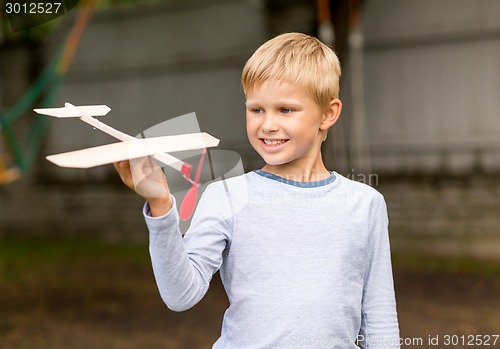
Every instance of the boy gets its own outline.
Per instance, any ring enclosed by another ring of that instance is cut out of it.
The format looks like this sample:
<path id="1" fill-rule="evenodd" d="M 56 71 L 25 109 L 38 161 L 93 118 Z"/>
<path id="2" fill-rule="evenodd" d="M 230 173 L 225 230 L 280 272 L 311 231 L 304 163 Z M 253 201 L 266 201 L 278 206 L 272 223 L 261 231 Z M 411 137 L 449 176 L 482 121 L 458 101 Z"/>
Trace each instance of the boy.
<path id="1" fill-rule="evenodd" d="M 178 226 L 178 212 L 163 175 L 158 181 L 162 194 L 148 196 L 144 212 L 150 235 L 150 250 L 155 277 L 163 300 L 173 311 L 183 311 L 195 305 L 207 292 L 212 275 L 219 270 L 230 304 L 224 316 L 221 335 L 213 347 L 226 349 L 329 348 L 357 348 L 356 341 L 364 348 L 399 347 L 399 334 L 394 294 L 387 228 L 386 206 L 382 195 L 367 185 L 352 181 L 334 172 L 329 172 L 323 163 L 320 148 L 329 128 L 337 121 L 341 111 L 339 92 L 340 65 L 334 52 L 315 38 L 300 33 L 289 33 L 278 36 L 261 46 L 248 61 L 243 69 L 242 83 L 246 98 L 246 119 L 248 140 L 266 163 L 262 169 L 209 185 L 201 199 L 189 229 L 183 239 Z M 114 164 L 123 181 L 133 189 L 133 183 L 128 162 Z"/>

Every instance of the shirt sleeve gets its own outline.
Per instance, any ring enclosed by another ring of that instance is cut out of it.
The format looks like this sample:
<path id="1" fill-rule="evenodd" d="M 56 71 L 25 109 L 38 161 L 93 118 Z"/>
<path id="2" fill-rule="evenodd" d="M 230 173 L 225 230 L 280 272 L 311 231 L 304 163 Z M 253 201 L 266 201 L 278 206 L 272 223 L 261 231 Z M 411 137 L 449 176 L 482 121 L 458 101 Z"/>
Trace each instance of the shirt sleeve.
<path id="1" fill-rule="evenodd" d="M 378 208 L 370 226 L 370 235 L 367 255 L 367 259 L 362 302 L 362 318 L 359 338 L 359 343 L 363 349 L 382 348 L 400 348 L 399 330 L 396 307 L 389 242 L 387 209 L 383 197 L 380 197 L 380 202 Z"/>
<path id="2" fill-rule="evenodd" d="M 207 292 L 211 278 L 220 267 L 223 259 L 223 253 L 228 243 L 228 235 L 231 230 L 230 220 L 224 212 L 227 202 L 225 195 L 218 195 L 213 186 L 209 186 L 202 195 L 189 229 L 183 237 L 179 227 L 179 217 L 174 196 L 173 208 L 165 215 L 160 217 L 151 217 L 148 213 L 148 207 L 146 203 L 144 210 L 144 215 L 150 234 L 150 252 L 155 279 L 161 296 L 168 308 L 174 311 L 183 311 L 190 308 L 200 301 Z"/>

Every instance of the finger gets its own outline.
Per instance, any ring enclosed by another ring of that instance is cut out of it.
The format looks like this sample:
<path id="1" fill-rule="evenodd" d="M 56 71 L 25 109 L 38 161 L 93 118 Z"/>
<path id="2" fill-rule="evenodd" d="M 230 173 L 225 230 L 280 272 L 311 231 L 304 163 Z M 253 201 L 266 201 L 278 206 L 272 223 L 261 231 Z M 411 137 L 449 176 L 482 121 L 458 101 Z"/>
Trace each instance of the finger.
<path id="1" fill-rule="evenodd" d="M 138 194 L 144 197 L 152 198 L 165 197 L 168 192 L 166 179 L 161 167 L 158 164 L 147 157 L 132 160 L 131 167 L 131 173 L 135 190 Z"/>
<path id="2" fill-rule="evenodd" d="M 125 161 L 121 161 L 115 162 L 113 164 L 114 167 L 117 172 L 121 172 L 122 170 L 125 165 L 124 163 L 128 161 L 126 159 Z"/>
<path id="3" fill-rule="evenodd" d="M 130 165 L 128 160 L 123 160 L 125 161 L 121 161 L 113 163 L 113 165 L 119 176 L 122 182 L 128 187 L 133 190 L 134 190 L 132 179 L 132 176 L 130 172 Z"/>

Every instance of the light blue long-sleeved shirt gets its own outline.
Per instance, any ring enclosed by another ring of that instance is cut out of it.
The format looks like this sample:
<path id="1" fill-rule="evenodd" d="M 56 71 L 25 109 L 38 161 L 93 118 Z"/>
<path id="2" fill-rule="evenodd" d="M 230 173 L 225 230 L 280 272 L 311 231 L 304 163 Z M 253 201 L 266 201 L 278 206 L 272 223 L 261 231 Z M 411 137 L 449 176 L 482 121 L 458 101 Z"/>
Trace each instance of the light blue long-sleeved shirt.
<path id="1" fill-rule="evenodd" d="M 389 247 L 387 211 L 383 196 L 371 187 L 348 179 L 336 173 L 324 181 L 303 183 L 287 180 L 259 170 L 234 178 L 210 184 L 202 196 L 188 231 L 183 238 L 179 228 L 179 218 L 175 207 L 162 217 L 149 217 L 147 205 L 144 212 L 150 233 L 150 250 L 155 277 L 163 300 L 173 311 L 183 311 L 195 305 L 207 292 L 212 275 L 219 270 L 230 304 L 224 315 L 221 336 L 214 345 L 214 349 L 356 348 L 355 339 L 364 348 L 399 348 L 399 336 Z"/>

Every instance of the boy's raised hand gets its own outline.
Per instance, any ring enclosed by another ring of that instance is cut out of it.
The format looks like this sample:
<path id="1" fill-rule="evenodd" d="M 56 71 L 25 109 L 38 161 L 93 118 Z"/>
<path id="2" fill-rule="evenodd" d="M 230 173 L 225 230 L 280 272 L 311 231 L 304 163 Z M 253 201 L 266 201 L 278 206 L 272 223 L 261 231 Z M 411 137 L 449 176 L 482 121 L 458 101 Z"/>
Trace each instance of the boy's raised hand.
<path id="1" fill-rule="evenodd" d="M 172 206 L 172 202 L 169 189 L 166 178 L 160 166 L 154 161 L 148 157 L 141 158 L 117 162 L 113 164 L 123 183 L 132 190 L 144 198 L 149 204 L 152 216 L 160 216 L 166 214 Z"/>

